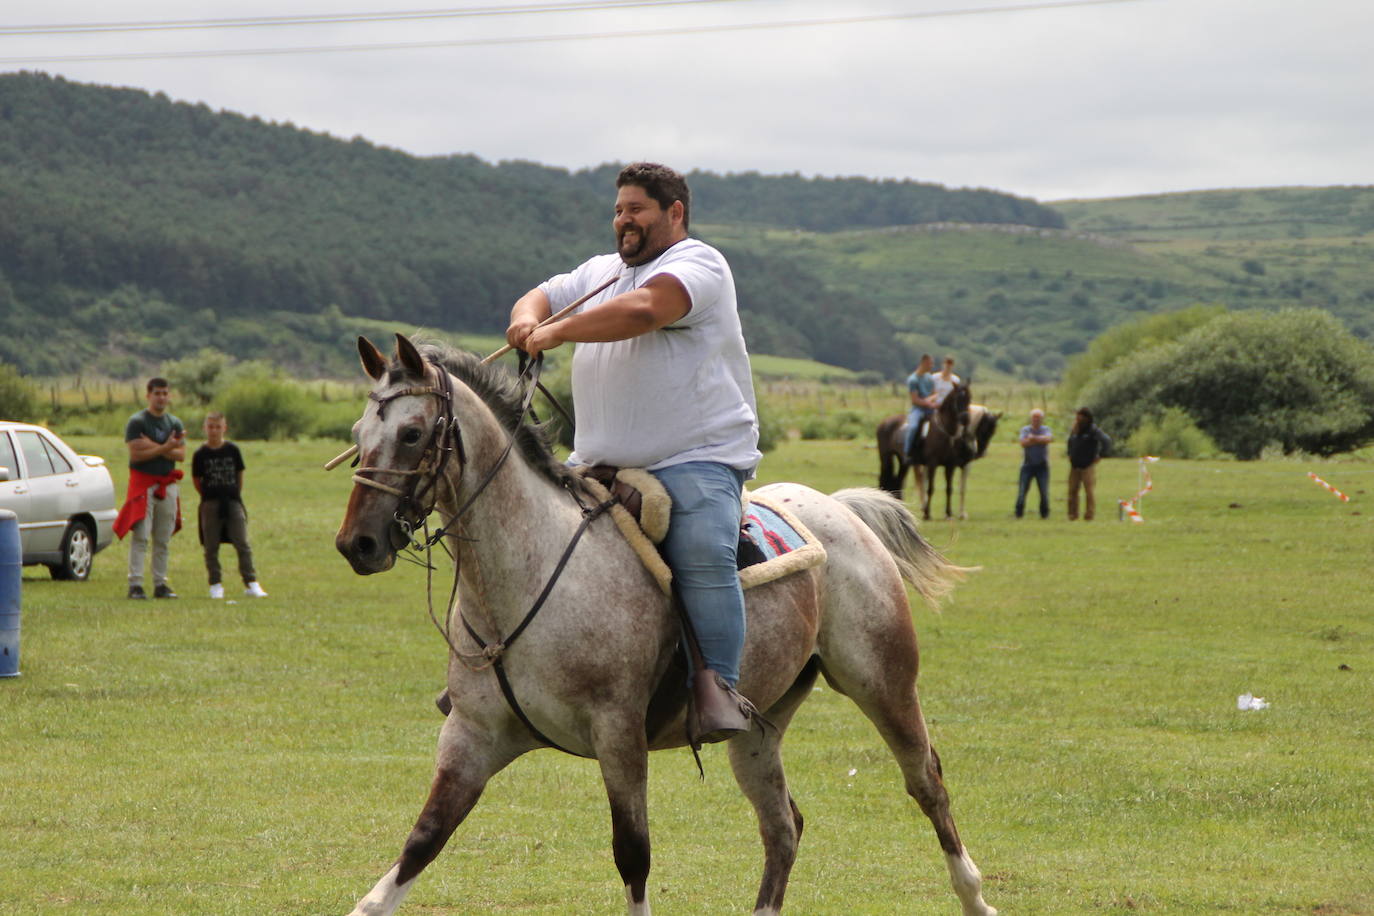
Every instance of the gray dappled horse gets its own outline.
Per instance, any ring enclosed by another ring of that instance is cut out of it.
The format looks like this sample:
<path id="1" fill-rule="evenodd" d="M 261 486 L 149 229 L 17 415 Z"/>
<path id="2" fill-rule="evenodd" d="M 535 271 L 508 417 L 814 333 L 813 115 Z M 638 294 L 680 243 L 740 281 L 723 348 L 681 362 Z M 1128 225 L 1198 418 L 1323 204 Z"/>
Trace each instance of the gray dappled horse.
<path id="1" fill-rule="evenodd" d="M 551 745 L 598 761 L 611 809 L 613 853 L 631 916 L 646 916 L 650 848 L 647 821 L 647 751 L 684 746 L 685 687 L 663 680 L 675 657 L 681 627 L 667 599 L 610 518 L 588 518 L 589 496 L 523 418 L 520 386 L 510 373 L 481 365 L 471 354 L 417 347 L 398 334 L 396 357 L 390 361 L 366 339 L 358 340 L 363 366 L 375 383 L 355 431 L 361 465 L 335 544 L 360 575 L 386 571 L 431 507 L 440 513 L 458 576 L 447 684 L 451 710 L 441 728 L 432 788 L 398 860 L 353 910 L 353 916 L 391 914 L 475 804 L 489 779 L 522 754 Z M 739 688 L 772 723 L 730 739 L 727 752 L 735 778 L 757 813 L 766 855 L 754 913 L 779 913 L 804 822 L 787 788 L 779 750 L 784 731 L 818 675 L 861 707 L 890 746 L 911 795 L 932 822 L 965 916 L 995 914 L 981 897 L 981 875 L 960 841 L 917 697 L 917 643 L 903 578 L 933 603 L 964 573 L 926 544 L 903 505 L 876 490 L 842 490 L 831 497 L 797 484 L 774 484 L 760 491 L 785 504 L 825 544 L 827 562 L 747 591 L 748 631 Z M 548 600 L 532 621 L 527 615 L 545 590 Z"/>

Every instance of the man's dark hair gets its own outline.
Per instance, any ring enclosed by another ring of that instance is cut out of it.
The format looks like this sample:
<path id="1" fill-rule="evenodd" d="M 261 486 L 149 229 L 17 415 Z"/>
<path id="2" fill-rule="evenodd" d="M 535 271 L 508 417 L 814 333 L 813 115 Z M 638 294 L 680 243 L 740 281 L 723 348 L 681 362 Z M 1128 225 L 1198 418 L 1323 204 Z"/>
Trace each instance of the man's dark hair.
<path id="1" fill-rule="evenodd" d="M 616 189 L 629 185 L 639 186 L 666 211 L 675 200 L 683 204 L 683 228 L 687 229 L 689 224 L 690 192 L 684 177 L 674 170 L 658 163 L 636 162 L 623 167 L 616 179 Z"/>
<path id="2" fill-rule="evenodd" d="M 165 378 L 159 377 L 155 377 L 148 380 L 146 387 L 146 392 L 150 393 L 157 388 L 170 388 L 170 384 Z"/>

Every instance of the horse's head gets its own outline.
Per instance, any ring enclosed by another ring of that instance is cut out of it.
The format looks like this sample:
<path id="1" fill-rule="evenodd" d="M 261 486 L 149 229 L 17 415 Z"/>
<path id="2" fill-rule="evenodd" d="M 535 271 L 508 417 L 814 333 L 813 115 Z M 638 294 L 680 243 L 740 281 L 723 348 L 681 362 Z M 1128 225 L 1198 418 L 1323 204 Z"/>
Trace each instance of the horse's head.
<path id="1" fill-rule="evenodd" d="M 960 383 L 953 388 L 942 403 L 939 409 L 944 414 L 945 426 L 952 438 L 956 439 L 965 435 L 969 428 L 970 421 L 969 410 L 971 402 L 971 394 L 968 385 Z"/>
<path id="2" fill-rule="evenodd" d="M 995 433 L 999 419 L 1003 414 L 999 411 L 995 412 L 983 407 L 974 423 L 974 432 L 977 445 L 975 457 L 983 457 Z"/>
<path id="3" fill-rule="evenodd" d="M 336 546 L 360 575 L 391 569 L 398 551 L 410 543 L 410 534 L 434 508 L 435 486 L 448 460 L 463 461 L 461 439 L 453 414 L 453 393 L 448 372 L 427 362 L 408 338 L 397 333 L 395 359 L 390 361 L 365 337 L 358 338 L 358 349 L 364 370 L 374 381 L 367 408 L 353 428 L 359 463 L 347 509 L 336 538 Z"/>

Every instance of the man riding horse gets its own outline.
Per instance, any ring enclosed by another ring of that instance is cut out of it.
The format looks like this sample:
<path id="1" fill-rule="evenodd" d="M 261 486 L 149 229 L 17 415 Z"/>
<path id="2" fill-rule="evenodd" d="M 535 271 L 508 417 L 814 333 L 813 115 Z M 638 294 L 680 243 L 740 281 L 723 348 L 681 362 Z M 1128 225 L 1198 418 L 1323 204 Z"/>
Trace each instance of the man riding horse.
<path id="1" fill-rule="evenodd" d="M 929 430 L 929 420 L 961 380 L 953 371 L 955 359 L 948 356 L 944 357 L 942 370 L 938 373 L 932 373 L 933 361 L 929 354 L 923 354 L 917 369 L 907 380 L 912 407 L 909 413 L 904 453 L 909 464 L 918 467 L 925 463 L 923 448 L 925 438 Z"/>
<path id="2" fill-rule="evenodd" d="M 746 615 L 736 567 L 742 488 L 761 458 L 751 370 L 739 320 L 733 276 L 719 251 L 687 235 L 691 196 L 683 176 L 660 164 L 634 163 L 619 172 L 613 223 L 618 252 L 595 257 L 527 292 L 512 308 L 507 342 L 533 356 L 569 341 L 578 343 L 572 362 L 575 434 L 572 464 L 644 468 L 662 482 L 672 500 L 669 531 L 662 548 L 709 674 L 693 677 L 699 741 L 721 740 L 747 728 L 750 706 L 736 692 Z M 614 276 L 616 281 L 561 321 L 539 324 Z"/>
<path id="3" fill-rule="evenodd" d="M 918 466 L 921 459 L 921 445 L 924 435 L 923 425 L 933 409 L 938 405 L 932 372 L 933 362 L 931 354 L 922 354 L 917 368 L 908 376 L 907 383 L 911 406 L 907 419 L 903 454 L 907 456 L 907 463 Z"/>

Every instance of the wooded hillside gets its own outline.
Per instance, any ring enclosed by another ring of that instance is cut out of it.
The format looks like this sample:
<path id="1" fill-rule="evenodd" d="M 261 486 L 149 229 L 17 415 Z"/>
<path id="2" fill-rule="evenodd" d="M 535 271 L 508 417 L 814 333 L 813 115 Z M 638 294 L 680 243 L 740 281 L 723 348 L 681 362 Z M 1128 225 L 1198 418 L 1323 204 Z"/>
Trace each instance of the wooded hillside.
<path id="1" fill-rule="evenodd" d="M 36 73 L 0 75 L 0 357 L 34 374 L 89 368 L 111 374 L 133 373 L 140 363 L 184 355 L 208 344 L 239 356 L 322 363 L 349 365 L 350 318 L 386 319 L 451 330 L 502 331 L 509 304 L 533 284 L 609 246 L 615 165 L 577 173 L 520 162 L 489 164 L 469 155 L 421 159 L 355 138 L 351 142 L 138 91 L 83 85 Z M 931 218 L 1061 223 L 1056 213 L 1029 201 L 983 191 L 955 191 L 916 183 L 693 174 L 694 217 L 715 222 L 748 221 L 829 231 L 885 219 L 914 221 Z M 801 264 L 779 252 L 726 250 L 735 266 L 747 336 L 758 351 L 809 357 L 854 368 L 901 366 L 909 358 L 882 313 L 844 289 L 828 289 Z"/>
<path id="2" fill-rule="evenodd" d="M 500 333 L 511 301 L 535 283 L 607 248 L 615 165 L 574 172 L 526 162 L 487 163 L 471 155 L 425 158 L 131 90 L 76 84 L 37 73 L 0 74 L 0 358 L 34 375 L 87 371 L 124 378 L 210 345 L 241 358 L 268 358 L 304 375 L 352 373 L 352 337 L 371 320 L 466 333 Z M 1050 381 L 1103 330 L 1133 317 L 1211 302 L 1234 308 L 1318 307 L 1335 313 L 1359 338 L 1374 338 L 1374 188 L 1291 188 L 1202 192 L 1044 205 L 1010 195 L 902 181 L 693 173 L 692 232 L 723 249 L 734 267 L 746 336 L 753 352 L 809 359 L 901 379 L 920 351 L 955 355 L 965 374 Z"/>

